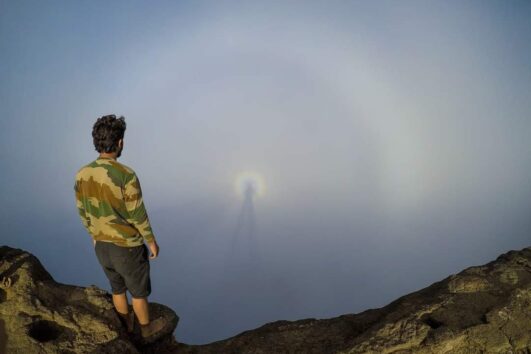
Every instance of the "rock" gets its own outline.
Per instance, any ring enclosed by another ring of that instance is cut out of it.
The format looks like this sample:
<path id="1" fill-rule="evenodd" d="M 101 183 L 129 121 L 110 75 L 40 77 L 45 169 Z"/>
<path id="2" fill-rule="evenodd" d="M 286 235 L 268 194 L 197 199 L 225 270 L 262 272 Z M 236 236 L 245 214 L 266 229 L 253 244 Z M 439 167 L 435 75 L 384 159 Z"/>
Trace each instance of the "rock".
<path id="1" fill-rule="evenodd" d="M 455 293 L 471 293 L 488 290 L 490 284 L 486 279 L 479 276 L 462 275 L 464 276 L 458 277 L 453 276 L 449 282 L 448 287 L 450 292 Z"/>
<path id="2" fill-rule="evenodd" d="M 85 288 L 56 283 L 35 257 L 25 251 L 0 246 L 0 279 L 12 279 L 1 283 L 0 290 L 0 352 L 17 353 L 192 353 L 196 354 L 251 353 L 255 354 L 276 353 L 329 353 L 346 354 L 369 353 L 515 353 L 531 353 L 531 248 L 507 252 L 490 263 L 465 269 L 425 288 L 401 297 L 381 308 L 324 319 L 307 318 L 296 321 L 281 320 L 269 323 L 226 339 L 202 345 L 190 345 L 176 342 L 172 334 L 179 319 L 171 309 L 159 304 L 150 305 L 153 316 L 165 316 L 171 323 L 162 339 L 150 345 L 143 345 L 138 339 L 138 325 L 136 335 L 128 337 L 114 312 L 110 294 L 93 286 Z"/>
<path id="3" fill-rule="evenodd" d="M 276 321 L 242 333 L 230 338 L 203 345 L 187 345 L 179 342 L 170 352 L 199 354 L 208 353 L 306 353 L 328 353 L 347 354 L 370 353 L 431 353 L 531 353 L 531 247 L 517 251 L 509 251 L 486 265 L 470 267 L 420 290 L 401 297 L 382 308 L 368 310 L 355 314 L 346 314 L 335 318 L 321 319 L 310 318 L 296 321 Z"/>
<path id="4" fill-rule="evenodd" d="M 161 315 L 167 318 L 170 324 L 160 340 L 148 346 L 142 345 L 138 333 L 128 337 L 115 311 L 110 294 L 94 286 L 86 288 L 57 283 L 41 264 L 38 259 L 29 253 L 18 249 L 2 246 L 0 250 L 0 279 L 11 279 L 0 282 L 0 353 L 124 353 L 157 352 L 159 346 L 176 345 L 172 334 L 178 322 L 178 317 L 171 309 L 163 305 L 151 303 L 149 308 L 155 316 Z"/>

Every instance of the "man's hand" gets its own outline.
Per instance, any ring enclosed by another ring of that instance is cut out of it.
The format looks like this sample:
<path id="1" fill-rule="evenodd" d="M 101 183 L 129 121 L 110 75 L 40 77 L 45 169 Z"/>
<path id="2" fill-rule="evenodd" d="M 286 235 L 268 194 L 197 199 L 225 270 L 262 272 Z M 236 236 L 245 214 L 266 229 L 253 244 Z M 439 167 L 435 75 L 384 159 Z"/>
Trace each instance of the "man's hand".
<path id="1" fill-rule="evenodd" d="M 149 259 L 154 259 L 158 256 L 159 252 L 159 247 L 156 241 L 155 240 L 151 242 L 150 242 L 147 244 L 151 254 L 149 257 Z"/>
<path id="2" fill-rule="evenodd" d="M 96 241 L 97 240 L 93 239 L 93 244 L 95 248 L 96 245 Z"/>

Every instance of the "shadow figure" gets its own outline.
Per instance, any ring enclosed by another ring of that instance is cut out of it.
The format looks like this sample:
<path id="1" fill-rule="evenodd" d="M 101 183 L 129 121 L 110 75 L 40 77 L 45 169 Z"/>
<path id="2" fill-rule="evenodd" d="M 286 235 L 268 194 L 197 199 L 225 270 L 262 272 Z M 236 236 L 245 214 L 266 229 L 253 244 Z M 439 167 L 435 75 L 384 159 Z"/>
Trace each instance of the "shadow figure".
<path id="1" fill-rule="evenodd" d="M 251 268 L 256 268 L 260 262 L 260 255 L 258 251 L 258 247 L 256 235 L 256 219 L 253 199 L 256 194 L 256 187 L 250 182 L 248 182 L 245 187 L 244 198 L 242 206 L 232 238 L 229 257 L 228 261 L 235 267 L 242 266 L 248 269 Z"/>

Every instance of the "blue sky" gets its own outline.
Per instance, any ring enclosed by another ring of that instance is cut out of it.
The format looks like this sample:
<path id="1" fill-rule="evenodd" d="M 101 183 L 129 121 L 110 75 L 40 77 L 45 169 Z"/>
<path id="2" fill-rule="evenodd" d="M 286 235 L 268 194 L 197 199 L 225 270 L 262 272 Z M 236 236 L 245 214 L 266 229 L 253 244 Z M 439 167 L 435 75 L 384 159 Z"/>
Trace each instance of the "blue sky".
<path id="1" fill-rule="evenodd" d="M 161 247 L 161 258 L 152 264 L 153 300 L 168 304 L 182 317 L 176 332 L 178 341 L 206 344 L 277 319 L 324 318 L 385 305 L 398 296 L 424 287 L 465 267 L 489 261 L 504 251 L 529 246 L 531 227 L 531 22 L 531 3 L 524 1 L 233 2 L 47 1 L 1 1 L 0 6 L 0 140 L 2 210 L 0 214 L 1 244 L 27 249 L 37 255 L 58 281 L 109 288 L 74 209 L 73 178 L 78 169 L 98 156 L 91 143 L 91 126 L 99 116 L 112 113 L 125 116 L 128 125 L 121 162 L 135 169 L 141 181 L 148 212 Z M 261 176 L 266 191 L 253 199 L 256 238 L 261 260 L 249 265 L 242 254 L 238 269 L 225 267 L 243 203 L 234 183 L 246 171 Z"/>

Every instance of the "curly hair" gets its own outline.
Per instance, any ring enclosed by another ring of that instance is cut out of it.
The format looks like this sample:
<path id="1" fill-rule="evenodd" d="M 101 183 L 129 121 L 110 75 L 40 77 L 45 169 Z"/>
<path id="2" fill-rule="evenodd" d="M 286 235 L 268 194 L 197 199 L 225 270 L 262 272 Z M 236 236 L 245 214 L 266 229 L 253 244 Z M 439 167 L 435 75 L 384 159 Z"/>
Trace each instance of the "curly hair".
<path id="1" fill-rule="evenodd" d="M 96 151 L 110 153 L 118 150 L 118 140 L 123 139 L 126 128 L 125 118 L 122 116 L 118 118 L 114 115 L 106 115 L 98 118 L 93 127 L 92 133 L 93 141 Z"/>

